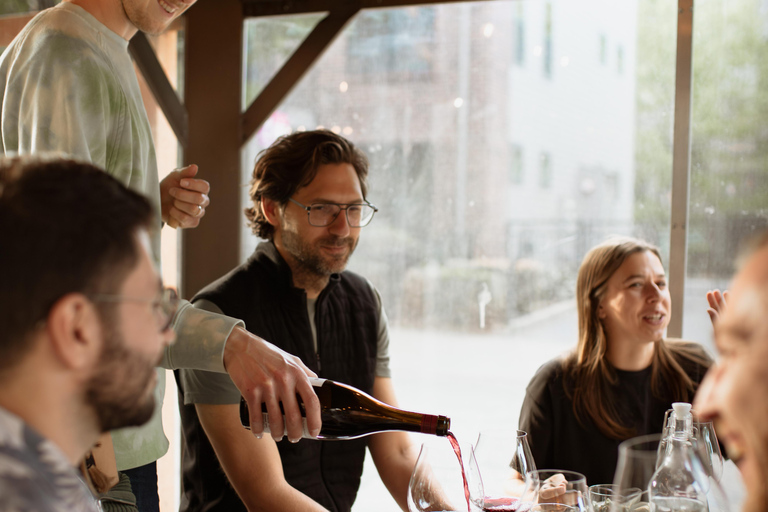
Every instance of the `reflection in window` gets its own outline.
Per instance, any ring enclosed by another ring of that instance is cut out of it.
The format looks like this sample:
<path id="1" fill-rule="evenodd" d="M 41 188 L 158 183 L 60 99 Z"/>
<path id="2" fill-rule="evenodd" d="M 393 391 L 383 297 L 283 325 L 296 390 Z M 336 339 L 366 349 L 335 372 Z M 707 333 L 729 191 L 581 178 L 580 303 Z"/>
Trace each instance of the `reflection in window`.
<path id="1" fill-rule="evenodd" d="M 624 71 L 624 51 L 622 46 L 619 46 L 617 50 L 617 71 L 619 75 L 622 75 Z"/>
<path id="2" fill-rule="evenodd" d="M 545 152 L 540 155 L 539 164 L 539 187 L 545 189 L 550 188 L 552 184 L 552 168 L 551 157 L 549 153 Z"/>
<path id="3" fill-rule="evenodd" d="M 509 180 L 511 184 L 518 185 L 523 183 L 524 175 L 523 148 L 517 144 L 510 144 L 510 151 L 511 153 L 510 157 L 511 161 L 510 166 Z"/>
<path id="4" fill-rule="evenodd" d="M 605 34 L 601 34 L 599 38 L 599 62 L 604 65 L 607 64 L 607 39 Z"/>
<path id="5" fill-rule="evenodd" d="M 515 39 L 515 64 L 522 66 L 525 62 L 525 52 L 526 48 L 525 43 L 525 23 L 523 6 L 523 2 L 519 2 L 516 7 L 514 19 Z"/>
<path id="6" fill-rule="evenodd" d="M 396 10 L 371 10 L 360 13 L 347 38 L 346 70 L 351 74 L 366 76 L 370 79 L 397 80 L 418 80 L 427 79 L 432 68 L 432 58 L 435 30 L 434 9 L 413 7 Z M 394 32 L 399 35 L 393 37 Z"/>
<path id="7" fill-rule="evenodd" d="M 544 59 L 543 64 L 544 76 L 548 78 L 552 77 L 553 57 L 552 26 L 552 3 L 546 3 L 544 34 L 543 59 Z"/>

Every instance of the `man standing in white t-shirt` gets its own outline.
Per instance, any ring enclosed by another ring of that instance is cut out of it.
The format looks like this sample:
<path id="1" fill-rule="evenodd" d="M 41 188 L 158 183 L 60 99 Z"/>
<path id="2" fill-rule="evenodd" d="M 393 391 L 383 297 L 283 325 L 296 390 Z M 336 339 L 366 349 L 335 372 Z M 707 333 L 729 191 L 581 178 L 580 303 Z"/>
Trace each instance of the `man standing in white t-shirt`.
<path id="1" fill-rule="evenodd" d="M 170 23 L 195 2 L 188 0 L 67 0 L 35 16 L 0 57 L 0 146 L 5 154 L 59 151 L 94 163 L 132 189 L 145 195 L 156 210 L 157 226 L 163 221 L 174 227 L 196 227 L 209 204 L 207 182 L 195 178 L 196 165 L 174 172 L 160 184 L 153 141 L 127 43 L 140 30 L 153 34 L 164 31 Z M 303 426 L 295 397 L 297 391 L 308 405 L 310 430 L 317 432 L 320 426 L 319 404 L 306 377 L 313 374 L 299 360 L 246 331 L 239 320 L 202 311 L 183 303 L 173 323 L 179 341 L 166 351 L 163 368 L 195 368 L 228 373 L 257 412 L 264 401 L 270 411 L 271 432 L 284 432 L 278 403 L 283 401 L 288 432 L 297 436 Z M 158 407 L 152 421 L 143 428 L 113 433 L 118 468 L 133 476 L 140 512 L 158 512 L 158 505 L 155 461 L 167 451 L 168 443 L 162 431 L 161 416 L 157 412 L 162 402 L 165 372 L 160 369 L 155 394 Z M 151 240 L 154 259 L 159 264 L 159 232 Z M 254 432 L 261 432 L 262 415 L 254 415 Z"/>

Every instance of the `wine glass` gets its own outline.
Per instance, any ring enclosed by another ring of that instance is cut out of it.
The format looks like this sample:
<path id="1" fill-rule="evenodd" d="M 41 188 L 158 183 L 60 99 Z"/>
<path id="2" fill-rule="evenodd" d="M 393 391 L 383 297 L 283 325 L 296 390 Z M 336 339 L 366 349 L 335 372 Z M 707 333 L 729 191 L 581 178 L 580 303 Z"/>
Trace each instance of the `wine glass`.
<path id="1" fill-rule="evenodd" d="M 536 503 L 541 504 L 558 504 L 576 508 L 581 512 L 589 512 L 588 490 L 585 475 L 574 471 L 554 469 L 544 469 L 529 472 L 530 488 L 534 494 Z"/>
<path id="2" fill-rule="evenodd" d="M 629 439 L 619 444 L 619 455 L 613 483 L 619 494 L 630 492 L 634 489 L 639 489 L 643 491 L 637 502 L 632 506 L 631 510 L 649 509 L 649 500 L 647 492 L 648 485 L 657 467 L 659 459 L 659 445 L 662 438 L 661 434 L 653 434 Z M 617 503 L 610 508 L 610 512 L 624 512 L 623 508 Z"/>
<path id="3" fill-rule="evenodd" d="M 468 496 L 463 477 L 463 466 L 448 442 L 442 438 L 434 438 L 422 444 L 420 452 L 409 482 L 407 498 L 408 512 L 462 512 L 467 511 L 476 512 L 480 509 L 474 507 L 470 508 Z"/>
<path id="4" fill-rule="evenodd" d="M 707 474 L 719 482 L 723 471 L 723 458 L 712 421 L 704 422 L 698 421 L 696 416 L 694 416 L 694 438 L 697 443 L 695 447 L 699 454 Z"/>
<path id="5" fill-rule="evenodd" d="M 628 512 L 634 504 L 638 502 L 642 493 L 641 488 L 628 488 L 621 490 L 616 484 L 597 484 L 589 487 L 589 499 L 593 512 L 610 512 L 612 508 L 617 511 Z"/>
<path id="6" fill-rule="evenodd" d="M 536 504 L 531 507 L 530 512 L 577 512 L 580 510 L 578 508 L 562 504 L 554 503 L 543 503 L 541 504 Z"/>
<path id="7" fill-rule="evenodd" d="M 650 509 L 647 490 L 651 479 L 656 469 L 663 459 L 664 453 L 659 450 L 664 447 L 661 434 L 653 434 L 629 439 L 619 444 L 619 454 L 616 472 L 614 478 L 614 483 L 622 494 L 630 488 L 639 488 L 644 491 L 639 500 L 629 509 L 633 512 L 638 512 Z M 707 504 L 709 512 L 720 511 L 726 511 L 730 509 L 727 498 L 719 484 L 713 477 L 709 476 L 709 487 L 707 491 Z M 617 504 L 611 507 L 610 512 L 626 512 Z M 697 457 L 697 465 L 701 465 L 699 452 L 693 451 L 692 456 Z"/>
<path id="8" fill-rule="evenodd" d="M 468 480 L 471 500 L 480 510 L 498 512 L 510 512 L 530 508 L 533 501 L 529 483 L 525 477 L 536 468 L 527 440 L 527 433 L 519 430 L 508 431 L 502 430 L 486 430 L 479 434 L 476 442 L 471 448 L 468 466 Z"/>

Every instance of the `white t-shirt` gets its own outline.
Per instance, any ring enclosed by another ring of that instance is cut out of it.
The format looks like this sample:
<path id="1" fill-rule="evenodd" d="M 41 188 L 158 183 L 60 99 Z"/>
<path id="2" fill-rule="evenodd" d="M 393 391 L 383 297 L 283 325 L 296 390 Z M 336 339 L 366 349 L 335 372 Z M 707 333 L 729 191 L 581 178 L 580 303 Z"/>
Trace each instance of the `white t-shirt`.
<path id="1" fill-rule="evenodd" d="M 148 198 L 154 208 L 158 227 L 152 238 L 154 255 L 159 268 L 160 250 L 160 193 L 155 150 L 135 71 L 128 50 L 128 42 L 102 24 L 81 7 L 67 2 L 36 15 L 17 36 L 0 57 L 0 147 L 5 155 L 44 152 L 58 152 L 96 164 L 128 187 Z M 194 368 L 223 373 L 223 349 L 230 332 L 241 321 L 199 310 L 183 302 L 174 322 L 178 340 L 165 352 L 164 368 Z M 163 433 L 161 410 L 165 385 L 165 371 L 159 368 L 155 415 L 145 426 L 112 432 L 119 470 L 123 470 L 145 465 L 158 459 L 167 451 L 168 442 Z"/>

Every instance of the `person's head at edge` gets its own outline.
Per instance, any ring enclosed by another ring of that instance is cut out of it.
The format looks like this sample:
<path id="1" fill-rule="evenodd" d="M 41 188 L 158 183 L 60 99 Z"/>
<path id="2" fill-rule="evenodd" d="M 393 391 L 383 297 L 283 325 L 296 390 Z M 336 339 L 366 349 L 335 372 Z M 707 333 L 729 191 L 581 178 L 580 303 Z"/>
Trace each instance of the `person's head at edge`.
<path id="1" fill-rule="evenodd" d="M 743 262 L 731 285 L 725 310 L 715 325 L 715 342 L 720 358 L 707 374 L 696 397 L 694 407 L 703 420 L 713 420 L 719 438 L 726 448 L 728 455 L 740 469 L 747 492 L 744 510 L 751 512 L 765 509 L 768 498 L 768 352 L 768 231 L 752 242 L 745 255 Z"/>
<path id="2" fill-rule="evenodd" d="M 154 35 L 161 33 L 168 28 L 170 24 L 194 4 L 197 0 L 63 0 L 82 7 L 106 26 L 128 41 L 139 31 Z"/>
<path id="3" fill-rule="evenodd" d="M 664 338 L 671 314 L 671 303 L 664 269 L 658 248 L 644 241 L 628 237 L 613 237 L 591 249 L 584 258 L 578 273 L 577 284 L 577 304 L 579 328 L 579 337 L 576 349 L 564 363 L 566 371 L 578 384 L 572 391 L 575 412 L 580 421 L 591 420 L 604 435 L 617 439 L 625 439 L 635 434 L 630 427 L 621 424 L 615 404 L 610 400 L 609 388 L 616 383 L 616 370 L 637 371 L 652 367 L 651 385 L 653 394 L 660 396 L 662 388 L 666 386 L 677 401 L 689 401 L 696 386 L 680 365 L 681 356 L 706 365 L 696 354 L 690 352 L 687 346 L 668 342 Z"/>
<path id="4" fill-rule="evenodd" d="M 327 283 L 331 274 L 342 271 L 357 244 L 361 228 L 350 223 L 351 210 L 336 210 L 336 215 L 328 217 L 329 225 L 312 225 L 306 207 L 318 205 L 366 205 L 368 163 L 366 157 L 351 143 L 344 138 L 324 129 L 297 133 L 282 137 L 260 154 L 253 172 L 250 191 L 252 206 L 244 212 L 255 235 L 274 242 L 279 252 L 291 268 L 295 285 L 305 289 L 310 297 L 316 296 Z"/>
<path id="5" fill-rule="evenodd" d="M 147 422 L 153 411 L 154 369 L 165 346 L 173 341 L 173 332 L 165 326 L 169 309 L 161 309 L 162 286 L 149 251 L 149 230 L 154 229 L 149 202 L 93 165 L 59 158 L 18 157 L 0 160 L 0 265 L 0 363 L 0 404 L 57 444 L 73 462 L 79 460 L 101 432 Z"/>

